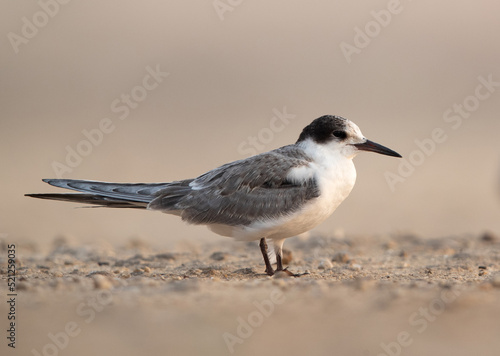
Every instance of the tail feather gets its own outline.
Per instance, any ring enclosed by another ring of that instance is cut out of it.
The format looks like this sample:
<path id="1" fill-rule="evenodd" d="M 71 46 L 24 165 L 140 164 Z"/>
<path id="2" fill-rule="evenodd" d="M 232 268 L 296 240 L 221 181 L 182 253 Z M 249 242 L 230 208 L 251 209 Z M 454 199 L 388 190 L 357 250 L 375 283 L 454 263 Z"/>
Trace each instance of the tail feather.
<path id="1" fill-rule="evenodd" d="M 43 179 L 44 182 L 57 187 L 79 191 L 85 193 L 90 193 L 106 197 L 115 198 L 123 200 L 149 203 L 155 196 L 157 192 L 167 187 L 171 183 L 113 183 L 85 180 L 57 179 Z"/>
<path id="2" fill-rule="evenodd" d="M 173 184 L 182 182 L 168 183 L 113 183 L 84 180 L 58 179 L 43 179 L 43 181 L 51 185 L 58 187 L 77 191 L 82 193 L 65 193 L 59 194 L 55 193 L 39 194 L 26 194 L 26 196 L 42 199 L 56 200 L 89 204 L 106 207 L 121 208 L 138 208 L 145 209 L 151 201 L 155 199 L 158 192 L 163 190 Z"/>
<path id="3" fill-rule="evenodd" d="M 63 201 L 80 203 L 89 204 L 95 205 L 99 207 L 122 208 L 130 208 L 147 209 L 147 203 L 141 202 L 121 200 L 111 198 L 97 195 L 90 194 L 72 193 L 64 193 L 60 194 L 54 193 L 41 194 L 24 194 L 27 196 L 42 199 Z"/>

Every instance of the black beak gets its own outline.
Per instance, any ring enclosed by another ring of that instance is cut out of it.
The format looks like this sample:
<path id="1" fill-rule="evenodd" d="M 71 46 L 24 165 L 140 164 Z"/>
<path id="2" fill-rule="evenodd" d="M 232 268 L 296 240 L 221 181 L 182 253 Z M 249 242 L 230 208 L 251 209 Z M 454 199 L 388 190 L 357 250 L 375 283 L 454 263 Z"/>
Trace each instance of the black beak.
<path id="1" fill-rule="evenodd" d="M 401 158 L 402 156 L 396 152 L 386 147 L 376 143 L 369 140 L 365 142 L 360 144 L 354 144 L 354 146 L 358 148 L 360 150 L 369 151 L 379 153 L 385 155 L 396 157 L 400 157 Z"/>

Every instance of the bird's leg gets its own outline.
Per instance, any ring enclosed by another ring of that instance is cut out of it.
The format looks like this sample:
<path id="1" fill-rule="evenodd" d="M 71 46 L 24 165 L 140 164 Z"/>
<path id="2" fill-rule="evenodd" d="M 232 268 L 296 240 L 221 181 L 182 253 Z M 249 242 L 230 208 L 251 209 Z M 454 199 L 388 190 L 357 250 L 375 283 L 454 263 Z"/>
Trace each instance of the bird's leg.
<path id="1" fill-rule="evenodd" d="M 263 256 L 266 267 L 266 268 L 265 272 L 270 276 L 274 275 L 274 271 L 271 265 L 268 254 L 268 247 L 265 238 L 261 238 L 260 243 L 259 245 Z"/>
<path id="2" fill-rule="evenodd" d="M 281 271 L 283 270 L 282 259 L 281 255 L 276 254 L 277 267 L 276 271 Z"/>
<path id="3" fill-rule="evenodd" d="M 277 267 L 276 271 L 283 271 L 282 258 L 282 252 L 283 240 L 279 241 L 275 241 L 274 246 L 274 248 L 276 256 L 276 261 Z"/>

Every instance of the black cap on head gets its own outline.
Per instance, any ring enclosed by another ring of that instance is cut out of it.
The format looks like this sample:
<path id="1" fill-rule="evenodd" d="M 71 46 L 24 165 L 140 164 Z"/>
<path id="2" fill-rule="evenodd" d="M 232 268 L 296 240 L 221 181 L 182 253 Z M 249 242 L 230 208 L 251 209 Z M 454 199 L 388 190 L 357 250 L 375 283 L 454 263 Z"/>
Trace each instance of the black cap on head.
<path id="1" fill-rule="evenodd" d="M 297 141 L 297 143 L 303 141 L 307 139 L 311 139 L 317 143 L 325 143 L 330 141 L 335 138 L 342 139 L 346 137 L 345 131 L 346 129 L 346 121 L 343 117 L 329 115 L 325 115 L 316 119 L 310 124 L 304 128 Z"/>

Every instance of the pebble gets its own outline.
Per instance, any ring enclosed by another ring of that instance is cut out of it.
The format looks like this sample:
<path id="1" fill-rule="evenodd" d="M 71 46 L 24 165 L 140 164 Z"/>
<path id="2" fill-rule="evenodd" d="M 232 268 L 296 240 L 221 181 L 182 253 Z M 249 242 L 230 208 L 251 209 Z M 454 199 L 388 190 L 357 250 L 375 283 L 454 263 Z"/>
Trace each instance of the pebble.
<path id="1" fill-rule="evenodd" d="M 333 264 L 327 259 L 323 259 L 319 262 L 318 269 L 331 269 L 333 266 Z"/>
<path id="2" fill-rule="evenodd" d="M 113 286 L 110 280 L 106 277 L 102 275 L 98 274 L 94 275 L 93 276 L 94 287 L 97 289 L 102 289 L 107 290 L 112 288 Z"/>
<path id="3" fill-rule="evenodd" d="M 159 259 L 174 260 L 176 259 L 175 255 L 171 253 L 162 253 L 155 255 L 155 258 Z"/>
<path id="4" fill-rule="evenodd" d="M 486 232 L 481 236 L 481 240 L 485 242 L 494 242 L 498 240 L 498 237 L 491 232 Z"/>
<path id="5" fill-rule="evenodd" d="M 221 261 L 227 258 L 227 253 L 222 252 L 218 251 L 220 252 L 215 252 L 211 254 L 210 258 L 216 261 Z"/>
<path id="6" fill-rule="evenodd" d="M 349 269 L 354 271 L 358 271 L 362 269 L 362 266 L 358 264 L 352 264 L 349 268 Z"/>
<path id="7" fill-rule="evenodd" d="M 347 252 L 343 251 L 341 251 L 336 253 L 335 253 L 332 259 L 333 262 L 346 263 L 350 260 L 350 257 Z"/>
<path id="8" fill-rule="evenodd" d="M 393 250 L 399 245 L 396 242 L 391 240 L 392 241 L 389 241 L 385 244 L 384 245 L 385 249 L 389 250 Z"/>

